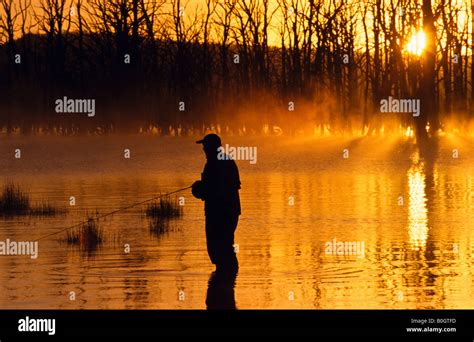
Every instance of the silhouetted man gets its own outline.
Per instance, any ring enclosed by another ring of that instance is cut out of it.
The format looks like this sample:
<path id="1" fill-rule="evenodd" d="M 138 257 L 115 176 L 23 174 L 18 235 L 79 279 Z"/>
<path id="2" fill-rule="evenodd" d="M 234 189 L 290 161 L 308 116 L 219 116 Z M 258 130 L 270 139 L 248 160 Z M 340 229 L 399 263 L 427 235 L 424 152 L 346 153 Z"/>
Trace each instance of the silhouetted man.
<path id="1" fill-rule="evenodd" d="M 234 235 L 238 222 L 238 218 L 241 213 L 239 193 L 240 185 L 240 181 L 238 169 L 235 161 L 227 157 L 222 158 L 218 158 L 219 151 L 218 150 L 221 145 L 221 140 L 219 136 L 215 134 L 209 134 L 195 143 L 202 144 L 207 160 L 204 169 L 201 175 L 201 180 L 194 183 L 192 188 L 192 192 L 195 197 L 201 199 L 205 202 L 206 229 L 207 249 L 212 263 L 216 265 L 217 273 L 221 270 L 231 270 L 236 271 L 238 268 L 238 261 L 234 249 Z"/>

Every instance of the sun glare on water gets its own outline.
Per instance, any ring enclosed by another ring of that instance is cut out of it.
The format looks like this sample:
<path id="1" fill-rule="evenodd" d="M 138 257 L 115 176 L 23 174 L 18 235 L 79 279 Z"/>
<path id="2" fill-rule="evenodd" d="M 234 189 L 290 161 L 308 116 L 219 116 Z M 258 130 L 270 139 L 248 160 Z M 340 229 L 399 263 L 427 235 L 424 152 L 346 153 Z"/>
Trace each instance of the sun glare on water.
<path id="1" fill-rule="evenodd" d="M 419 31 L 414 34 L 409 40 L 405 47 L 406 51 L 412 54 L 416 55 L 421 56 L 422 52 L 426 45 L 426 36 L 424 32 L 423 31 Z"/>

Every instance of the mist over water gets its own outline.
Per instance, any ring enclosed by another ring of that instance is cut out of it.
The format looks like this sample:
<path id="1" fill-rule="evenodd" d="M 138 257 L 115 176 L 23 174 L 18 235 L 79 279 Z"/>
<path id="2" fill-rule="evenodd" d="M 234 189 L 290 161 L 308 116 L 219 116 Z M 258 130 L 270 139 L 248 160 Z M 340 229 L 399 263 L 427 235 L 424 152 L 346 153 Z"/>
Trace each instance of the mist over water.
<path id="1" fill-rule="evenodd" d="M 422 159 L 411 140 L 397 137 L 334 137 L 318 138 L 252 137 L 224 137 L 223 144 L 258 147 L 258 162 L 236 161 L 240 169 L 242 212 L 236 234 L 240 267 L 235 286 L 235 300 L 238 308 L 387 308 L 472 308 L 473 213 L 474 157 L 472 141 L 458 136 L 444 136 L 432 164 Z M 26 256 L 0 256 L 0 307 L 5 308 L 124 309 L 153 308 L 205 308 L 209 277 L 213 269 L 206 252 L 203 203 L 184 191 L 185 202 L 183 219 L 172 221 L 173 229 L 161 236 L 151 234 L 143 206 L 119 213 L 101 222 L 106 240 L 94 253 L 87 254 L 60 241 L 65 236 L 61 234 L 40 241 L 38 258 L 34 260 Z M 201 149 L 192 138 L 126 135 L 93 137 L 10 137 L 1 141 L 0 183 L 14 182 L 29 192 L 33 202 L 47 200 L 59 206 L 68 206 L 68 214 L 51 217 L 30 217 L 0 218 L 0 240 L 32 240 L 79 222 L 92 212 L 103 213 L 189 185 L 200 176 L 205 160 Z M 364 256 L 326 254 L 326 244 L 334 242 L 364 242 Z M 21 147 L 22 159 L 14 159 L 13 151 Z M 69 207 L 69 196 L 76 196 L 76 206 Z M 126 148 L 131 150 L 131 159 L 122 158 Z M 76 293 L 76 301 L 69 300 L 70 290 Z M 453 148 L 459 149 L 459 158 L 453 158 Z M 130 253 L 124 253 L 124 244 L 130 244 Z M 343 149 L 349 150 L 348 158 L 343 158 Z M 179 299 L 179 291 L 186 293 L 183 301 Z"/>

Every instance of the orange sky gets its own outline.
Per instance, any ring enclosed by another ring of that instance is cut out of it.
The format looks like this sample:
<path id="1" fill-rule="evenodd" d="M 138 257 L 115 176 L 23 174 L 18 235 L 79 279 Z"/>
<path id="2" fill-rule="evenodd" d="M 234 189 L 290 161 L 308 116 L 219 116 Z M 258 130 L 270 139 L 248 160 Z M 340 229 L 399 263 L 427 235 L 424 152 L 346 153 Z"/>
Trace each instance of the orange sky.
<path id="1" fill-rule="evenodd" d="M 270 0 L 270 13 L 275 12 L 269 30 L 269 44 L 278 46 L 281 44 L 280 31 L 280 26 L 283 10 L 278 7 L 278 0 Z M 185 22 L 192 20 L 198 14 L 204 15 L 205 11 L 205 0 L 188 0 L 182 1 L 182 5 L 185 6 Z M 362 27 L 362 13 L 358 10 L 361 3 L 358 2 L 350 3 L 355 17 L 358 17 L 358 26 L 361 26 L 356 31 L 356 46 L 363 48 L 365 39 Z M 462 31 L 466 18 L 466 11 L 470 10 L 466 1 L 460 0 L 452 0 L 453 6 L 460 8 L 458 20 L 459 31 Z M 211 39 L 217 39 L 219 36 L 219 27 L 214 24 L 211 33 Z M 41 0 L 31 0 L 32 5 L 36 12 L 41 12 L 40 7 Z M 167 0 L 167 4 L 163 8 L 163 13 L 171 13 L 171 0 Z M 308 0 L 297 0 L 300 12 L 304 6 L 308 6 Z M 369 12 L 366 17 L 366 22 L 370 30 L 372 20 Z M 411 35 L 417 34 L 415 27 L 407 38 L 406 36 L 406 41 L 412 40 Z M 76 0 L 67 0 L 67 7 L 70 8 L 70 4 Z M 16 6 L 18 6 L 20 0 L 15 0 Z M 37 26 L 31 30 L 38 30 Z M 293 0 L 287 0 L 290 4 Z M 86 4 L 88 0 L 83 0 Z M 0 9 L 0 14 L 3 12 Z M 440 41 L 443 42 L 443 37 Z M 471 31 L 470 24 L 469 31 Z"/>

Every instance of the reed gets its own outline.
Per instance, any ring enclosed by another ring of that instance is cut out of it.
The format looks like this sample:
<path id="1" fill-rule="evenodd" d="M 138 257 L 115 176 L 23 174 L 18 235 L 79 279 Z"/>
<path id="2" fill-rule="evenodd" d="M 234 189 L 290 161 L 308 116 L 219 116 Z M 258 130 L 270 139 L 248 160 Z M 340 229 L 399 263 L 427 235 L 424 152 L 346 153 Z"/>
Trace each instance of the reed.
<path id="1" fill-rule="evenodd" d="M 182 207 L 178 203 L 178 198 L 171 199 L 168 195 L 159 199 L 159 201 L 154 202 L 148 205 L 146 210 L 146 214 L 148 217 L 157 218 L 167 219 L 178 218 L 182 216 L 183 212 Z"/>
<path id="2" fill-rule="evenodd" d="M 2 192 L 0 196 L 0 215 L 12 216 L 28 214 L 31 208 L 30 205 L 30 199 L 28 194 L 21 190 L 19 186 L 12 184 L 8 184 L 3 187 Z"/>
<path id="3" fill-rule="evenodd" d="M 30 215 L 43 216 L 53 216 L 57 214 L 64 213 L 65 211 L 64 209 L 60 209 L 48 202 L 43 202 L 31 208 L 30 207 L 29 213 Z"/>
<path id="4" fill-rule="evenodd" d="M 23 215 L 46 216 L 52 216 L 60 213 L 64 213 L 66 210 L 55 207 L 54 205 L 48 202 L 41 202 L 33 206 L 32 206 L 29 194 L 21 189 L 20 186 L 11 183 L 5 185 L 2 190 L 0 197 L 0 216 L 19 216 Z"/>
<path id="5" fill-rule="evenodd" d="M 158 217 L 152 217 L 149 223 L 150 233 L 157 236 L 162 235 L 166 233 L 170 230 L 170 221 L 169 219 L 165 219 Z"/>
<path id="6" fill-rule="evenodd" d="M 71 245 L 76 245 L 80 246 L 83 250 L 87 251 L 91 251 L 96 250 L 98 246 L 102 244 L 104 241 L 103 231 L 99 224 L 98 220 L 97 220 L 92 217 L 88 217 L 87 221 L 80 226 L 74 229 L 67 232 L 66 242 Z"/>

